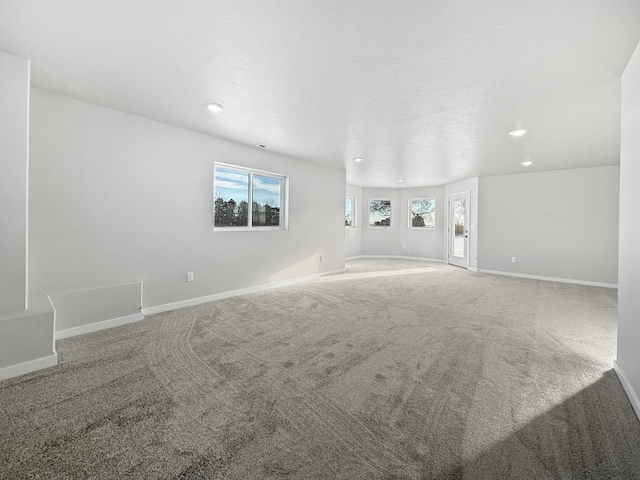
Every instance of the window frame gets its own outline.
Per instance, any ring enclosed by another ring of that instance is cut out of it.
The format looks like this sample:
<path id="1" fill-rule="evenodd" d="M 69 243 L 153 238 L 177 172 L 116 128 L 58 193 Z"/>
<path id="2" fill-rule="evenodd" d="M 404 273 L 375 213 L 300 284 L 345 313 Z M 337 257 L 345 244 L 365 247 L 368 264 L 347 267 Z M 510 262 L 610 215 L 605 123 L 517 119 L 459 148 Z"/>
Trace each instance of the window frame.
<path id="1" fill-rule="evenodd" d="M 288 221 L 289 177 L 281 174 L 245 167 L 219 162 L 214 162 L 212 181 L 213 190 L 212 195 L 213 206 L 212 213 L 213 231 L 218 232 L 225 231 L 268 231 L 289 230 Z M 227 227 L 215 225 L 215 205 L 216 195 L 215 191 L 216 185 L 215 181 L 216 173 L 216 168 L 220 168 L 241 173 L 248 174 L 248 211 L 247 226 L 239 226 Z M 253 179 L 254 175 L 276 179 L 280 181 L 280 225 L 276 226 L 252 226 L 253 214 Z"/>
<path id="2" fill-rule="evenodd" d="M 436 214 L 437 212 L 437 201 L 436 197 L 417 197 L 413 198 L 409 198 L 408 209 L 408 228 L 413 230 L 424 231 L 435 231 L 437 226 L 436 220 L 437 218 Z M 428 226 L 420 227 L 414 227 L 412 223 L 413 214 L 412 203 L 416 200 L 429 200 L 433 201 L 434 207 L 434 222 L 433 227 L 426 227 Z"/>
<path id="3" fill-rule="evenodd" d="M 385 198 L 380 198 L 372 197 L 374 198 L 369 198 L 367 203 L 368 209 L 367 208 L 368 216 L 368 221 L 367 219 L 368 228 L 379 229 L 386 229 L 390 228 L 394 225 L 393 216 L 393 203 L 391 199 Z M 389 225 L 379 225 L 379 226 L 371 224 L 371 210 L 370 205 L 372 201 L 382 201 L 389 202 L 389 206 L 390 210 L 389 215 Z"/>
<path id="4" fill-rule="evenodd" d="M 355 196 L 346 196 L 345 199 L 345 228 L 357 228 L 357 220 L 356 222 L 357 216 L 356 211 L 357 205 L 357 201 Z M 351 200 L 351 225 L 346 225 L 346 200 Z"/>

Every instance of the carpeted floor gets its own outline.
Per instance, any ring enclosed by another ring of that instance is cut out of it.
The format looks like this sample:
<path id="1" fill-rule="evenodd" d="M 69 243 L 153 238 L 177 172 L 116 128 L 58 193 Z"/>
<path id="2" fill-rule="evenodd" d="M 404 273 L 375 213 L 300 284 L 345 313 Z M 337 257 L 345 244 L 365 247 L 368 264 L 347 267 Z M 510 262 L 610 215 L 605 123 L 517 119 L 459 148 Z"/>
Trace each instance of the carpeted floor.
<path id="1" fill-rule="evenodd" d="M 281 479 L 640 479 L 640 425 L 611 367 L 616 351 L 616 290 L 486 275 L 439 264 L 401 260 L 359 260 L 347 263 L 347 273 L 287 287 L 151 316 L 139 323 L 57 342 L 60 366 L 0 383 L 0 478 Z"/>

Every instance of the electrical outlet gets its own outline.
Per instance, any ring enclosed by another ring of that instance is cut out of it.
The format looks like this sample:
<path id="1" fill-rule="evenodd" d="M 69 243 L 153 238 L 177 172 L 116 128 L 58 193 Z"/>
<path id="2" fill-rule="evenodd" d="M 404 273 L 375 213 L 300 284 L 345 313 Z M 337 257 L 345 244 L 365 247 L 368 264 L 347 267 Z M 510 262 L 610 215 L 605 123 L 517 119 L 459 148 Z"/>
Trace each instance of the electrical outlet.
<path id="1" fill-rule="evenodd" d="M 513 262 L 511 263 L 516 263 L 517 261 L 517 257 L 512 257 L 511 261 Z"/>
<path id="2" fill-rule="evenodd" d="M 319 261 L 322 262 L 323 262 L 323 257 L 321 254 L 319 257 Z"/>
<path id="3" fill-rule="evenodd" d="M 405 245 L 403 245 L 403 249 L 406 249 L 408 247 Z"/>
<path id="4" fill-rule="evenodd" d="M 186 280 L 187 282 L 191 282 L 194 281 L 194 276 L 193 272 L 187 272 L 186 275 Z"/>

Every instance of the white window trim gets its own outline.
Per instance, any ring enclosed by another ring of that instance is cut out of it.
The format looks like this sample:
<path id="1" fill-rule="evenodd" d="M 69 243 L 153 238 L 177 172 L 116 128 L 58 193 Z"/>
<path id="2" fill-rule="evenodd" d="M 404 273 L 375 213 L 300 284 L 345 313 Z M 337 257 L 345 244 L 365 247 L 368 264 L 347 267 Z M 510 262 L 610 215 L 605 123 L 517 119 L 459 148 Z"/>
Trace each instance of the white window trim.
<path id="1" fill-rule="evenodd" d="M 435 231 L 437 225 L 435 216 L 437 211 L 437 201 L 436 197 L 417 197 L 413 198 L 409 198 L 408 209 L 408 228 L 413 230 L 424 231 Z M 415 200 L 432 200 L 435 206 L 434 217 L 434 227 L 412 227 L 412 216 L 413 215 L 412 208 L 412 202 Z"/>
<path id="2" fill-rule="evenodd" d="M 352 203 L 351 208 L 351 214 L 352 216 L 351 221 L 351 225 L 345 225 L 345 228 L 357 228 L 357 201 L 355 196 L 346 196 L 346 199 L 351 199 Z"/>
<path id="3" fill-rule="evenodd" d="M 214 162 L 212 183 L 213 189 L 212 195 L 213 207 L 212 215 L 213 231 L 218 232 L 223 232 L 231 231 L 235 232 L 242 231 L 265 231 L 288 230 L 289 204 L 289 177 L 281 174 L 219 162 Z M 249 217 L 247 226 L 235 227 L 215 227 L 215 170 L 217 167 L 249 174 L 248 183 L 249 186 L 248 193 Z M 253 213 L 252 209 L 253 201 L 253 174 L 263 176 L 280 180 L 282 185 L 280 193 L 280 226 L 253 226 L 251 223 Z"/>
<path id="4" fill-rule="evenodd" d="M 393 203 L 391 199 L 385 198 L 381 198 L 374 197 L 368 198 L 367 207 L 367 220 L 368 228 L 375 229 L 388 229 L 394 227 Z M 390 204 L 390 226 L 378 226 L 370 224 L 370 202 L 375 200 L 376 201 L 388 201 Z"/>

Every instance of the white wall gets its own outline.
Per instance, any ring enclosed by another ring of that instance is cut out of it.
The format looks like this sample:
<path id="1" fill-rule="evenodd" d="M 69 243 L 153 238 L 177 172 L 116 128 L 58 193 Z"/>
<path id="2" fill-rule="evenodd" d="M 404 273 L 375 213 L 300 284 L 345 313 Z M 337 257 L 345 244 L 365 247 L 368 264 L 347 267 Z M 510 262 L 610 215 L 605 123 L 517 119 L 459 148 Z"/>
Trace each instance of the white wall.
<path id="1" fill-rule="evenodd" d="M 58 360 L 54 345 L 54 312 L 51 308 L 40 310 L 24 310 L 10 314 L 0 315 L 0 381 L 56 365 Z"/>
<path id="2" fill-rule="evenodd" d="M 46 294 L 63 290 L 123 285 L 140 280 L 144 286 L 143 306 L 150 307 L 342 268 L 345 256 L 343 215 L 345 192 L 345 172 L 327 168 L 144 119 L 87 103 L 33 89 L 31 117 L 30 291 L 34 301 L 44 303 Z M 290 176 L 290 216 L 289 231 L 212 232 L 212 176 L 214 160 L 283 174 Z M 195 281 L 187 283 L 184 278 L 187 271 L 194 272 Z"/>
<path id="3" fill-rule="evenodd" d="M 588 282 L 611 284 L 617 284 L 618 200 L 619 166 L 610 166 L 534 173 L 481 177 L 479 199 L 479 240 L 478 265 L 480 269 Z M 517 263 L 512 263 L 511 257 L 517 257 Z"/>
<path id="4" fill-rule="evenodd" d="M 56 338 L 63 338 L 92 331 L 95 326 L 101 322 L 123 323 L 139 320 L 145 316 L 141 314 L 142 285 L 139 281 L 134 283 L 102 288 L 98 287 L 77 289 L 53 293 L 49 295 L 50 300 L 56 311 Z M 116 318 L 119 322 L 113 322 Z"/>
<path id="5" fill-rule="evenodd" d="M 619 167 L 610 166 L 560 171 L 477 177 L 443 186 L 396 189 L 350 187 L 352 192 L 360 193 L 361 255 L 403 256 L 446 260 L 448 239 L 446 230 L 448 195 L 469 191 L 471 204 L 469 214 L 470 229 L 469 268 L 509 274 L 553 278 L 581 283 L 592 283 L 613 286 L 617 283 L 618 196 Z M 409 198 L 435 197 L 437 202 L 437 228 L 433 232 L 408 229 L 409 218 L 408 207 Z M 368 228 L 368 200 L 377 198 L 386 198 L 392 200 L 392 224 L 390 228 Z M 347 244 L 352 257 L 357 255 L 356 237 L 347 235 Z M 516 257 L 518 262 L 512 263 L 511 258 Z"/>
<path id="6" fill-rule="evenodd" d="M 407 188 L 401 190 L 400 213 L 400 254 L 405 256 L 416 257 L 440 261 L 444 259 L 442 238 L 446 229 L 446 202 L 444 199 L 444 186 L 430 187 Z M 409 228 L 410 223 L 409 204 L 411 198 L 435 198 L 436 202 L 436 228 L 432 230 L 428 229 L 413 229 Z"/>
<path id="7" fill-rule="evenodd" d="M 346 195 L 355 199 L 355 211 L 353 214 L 353 227 L 345 227 L 345 254 L 347 258 L 361 256 L 362 232 L 363 226 L 360 213 L 363 207 L 362 200 L 362 188 L 357 186 L 347 185 L 346 188 Z"/>
<path id="8" fill-rule="evenodd" d="M 49 303 L 44 301 L 42 310 L 27 309 L 28 216 L 29 138 L 30 63 L 26 60 L 0 52 L 0 274 L 0 380 L 57 364 L 57 356 L 53 343 L 54 312 Z"/>
<path id="9" fill-rule="evenodd" d="M 469 220 L 470 224 L 469 235 L 469 269 L 476 270 L 478 266 L 477 262 L 478 258 L 478 231 L 479 215 L 478 210 L 479 180 L 477 176 L 476 177 L 444 186 L 444 201 L 448 202 L 448 196 L 459 193 L 469 192 L 470 196 L 470 201 Z M 447 245 L 449 239 L 445 229 L 443 233 L 443 252 L 445 258 L 447 255 Z M 448 207 L 445 211 L 445 222 L 447 221 Z"/>
<path id="10" fill-rule="evenodd" d="M 400 237 L 400 232 L 402 228 L 406 228 L 402 222 L 401 213 L 401 193 L 400 189 L 380 188 L 362 188 L 362 199 L 360 213 L 360 223 L 362 230 L 361 244 L 361 255 L 387 255 L 392 256 L 401 254 Z M 369 200 L 384 199 L 391 201 L 391 223 L 390 227 L 368 227 L 369 213 L 368 208 Z"/>
<path id="11" fill-rule="evenodd" d="M 620 211 L 619 250 L 618 335 L 617 370 L 638 416 L 640 417 L 640 406 L 637 395 L 640 393 L 640 231 L 638 209 L 640 203 L 640 44 L 636 49 L 622 76 L 621 153 L 620 176 Z"/>
<path id="12" fill-rule="evenodd" d="M 27 209 L 28 147 L 29 101 L 29 78 L 30 66 L 28 61 L 5 53 L 0 52 L 0 238 L 0 314 L 26 310 Z"/>
<path id="13" fill-rule="evenodd" d="M 413 257 L 439 261 L 444 258 L 442 237 L 446 228 L 444 186 L 434 186 L 432 187 L 420 187 L 400 189 L 378 188 L 361 188 L 360 216 L 359 225 L 361 229 L 361 242 L 360 251 L 362 255 L 401 256 Z M 413 198 L 436 198 L 436 228 L 433 230 L 409 229 L 409 201 Z M 392 203 L 392 213 L 391 226 L 387 228 L 368 228 L 368 203 L 370 199 L 390 199 Z"/>

